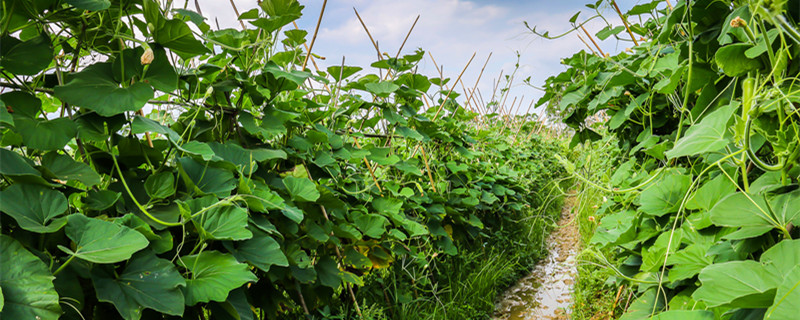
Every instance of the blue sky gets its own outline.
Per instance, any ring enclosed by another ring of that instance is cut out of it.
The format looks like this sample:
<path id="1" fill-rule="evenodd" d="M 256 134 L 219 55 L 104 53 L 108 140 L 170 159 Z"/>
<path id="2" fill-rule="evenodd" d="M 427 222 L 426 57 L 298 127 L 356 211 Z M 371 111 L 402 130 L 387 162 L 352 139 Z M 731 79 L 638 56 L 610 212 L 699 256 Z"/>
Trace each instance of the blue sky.
<path id="1" fill-rule="evenodd" d="M 579 10 L 583 19 L 590 17 L 595 12 L 583 6 L 593 0 L 533 0 L 529 1 L 513 0 L 499 1 L 479 0 L 330 0 L 327 5 L 313 52 L 327 59 L 319 62 L 321 68 L 330 65 L 339 65 L 344 56 L 348 65 L 367 66 L 377 59 L 375 50 L 352 10 L 357 9 L 382 51 L 394 56 L 417 15 L 420 19 L 404 48 L 403 54 L 411 53 L 419 47 L 431 53 L 439 64 L 444 66 L 444 76 L 455 79 L 474 52 L 477 55 L 462 79 L 468 88 L 473 86 L 488 55 L 493 55 L 478 86 L 487 101 L 494 83 L 500 74 L 511 74 L 517 61 L 516 52 L 520 54 L 520 65 L 507 105 L 516 97 L 524 99 L 520 113 L 524 112 L 531 100 L 541 96 L 541 92 L 524 85 L 521 80 L 530 77 L 533 84 L 541 86 L 546 78 L 565 70 L 558 61 L 586 48 L 574 34 L 555 40 L 547 40 L 536 37 L 525 28 L 524 21 L 555 34 L 568 30 L 570 17 Z M 199 1 L 204 14 L 212 21 L 217 17 L 221 27 L 240 28 L 229 2 L 225 0 Z M 323 0 L 299 1 L 305 6 L 304 15 L 297 23 L 312 34 Z M 600 44 L 605 52 L 617 52 L 632 45 L 628 42 L 620 42 L 611 37 Z M 430 76 L 439 75 L 427 54 L 420 66 L 419 72 Z M 234 0 L 240 12 L 256 7 L 256 0 Z M 624 12 L 643 0 L 618 0 L 618 4 Z M 611 22 L 619 25 L 619 18 L 606 3 L 603 10 Z M 597 20 L 586 25 L 592 34 L 605 25 Z"/>

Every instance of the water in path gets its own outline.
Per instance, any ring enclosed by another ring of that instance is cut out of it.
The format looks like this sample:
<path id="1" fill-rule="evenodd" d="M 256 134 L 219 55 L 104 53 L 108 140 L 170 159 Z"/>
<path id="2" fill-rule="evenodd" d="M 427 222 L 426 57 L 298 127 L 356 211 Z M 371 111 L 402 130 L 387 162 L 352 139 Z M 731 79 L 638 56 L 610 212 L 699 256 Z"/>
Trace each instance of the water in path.
<path id="1" fill-rule="evenodd" d="M 548 257 L 539 262 L 531 274 L 522 279 L 503 294 L 496 307 L 495 319 L 502 320 L 569 319 L 571 303 L 571 294 L 575 276 L 577 272 L 575 258 L 579 250 L 579 232 L 577 226 L 577 221 L 572 221 L 575 216 L 572 212 L 572 199 L 567 199 L 563 208 L 559 226 L 549 237 L 547 241 Z"/>

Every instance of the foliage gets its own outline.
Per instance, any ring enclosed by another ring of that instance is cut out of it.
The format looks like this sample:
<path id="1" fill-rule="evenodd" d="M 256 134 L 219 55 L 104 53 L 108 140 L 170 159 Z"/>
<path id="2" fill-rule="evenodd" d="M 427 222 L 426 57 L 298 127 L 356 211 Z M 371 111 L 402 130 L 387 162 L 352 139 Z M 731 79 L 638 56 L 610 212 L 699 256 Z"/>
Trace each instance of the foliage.
<path id="1" fill-rule="evenodd" d="M 439 280 L 422 262 L 483 247 L 493 235 L 539 208 L 548 184 L 561 174 L 550 155 L 549 144 L 524 133 L 497 138 L 494 126 L 474 126 L 475 113 L 464 110 L 442 86 L 449 81 L 413 73 L 423 51 L 374 63 L 380 74 L 360 74 L 361 68 L 344 65 L 316 71 L 304 70 L 306 32 L 284 27 L 302 15 L 302 8 L 296 0 L 268 0 L 239 17 L 249 28 L 213 30 L 201 15 L 189 10 L 163 7 L 155 0 L 3 0 L 0 15 L 0 86 L 11 90 L 0 95 L 0 194 L 2 262 L 0 266 L 0 318 L 169 319 L 173 318 L 262 319 L 301 317 L 342 318 L 354 309 L 364 318 L 385 316 L 378 304 L 387 295 L 400 302 Z M 363 286 L 386 270 L 401 270 L 398 261 L 413 261 L 425 282 L 388 290 Z"/>
<path id="2" fill-rule="evenodd" d="M 614 196 L 599 210 L 607 212 L 590 242 L 593 246 L 613 255 L 600 261 L 614 273 L 609 282 L 634 287 L 637 299 L 631 303 L 622 319 L 657 318 L 661 319 L 712 318 L 724 319 L 745 318 L 785 319 L 793 317 L 787 313 L 797 309 L 796 303 L 798 243 L 797 221 L 800 142 L 797 84 L 800 48 L 798 29 L 800 1 L 731 1 L 697 0 L 679 2 L 672 8 L 653 0 L 646 9 L 627 13 L 629 21 L 644 21 L 629 28 L 634 35 L 647 38 L 629 51 L 602 58 L 583 51 L 563 61 L 568 70 L 547 80 L 545 97 L 540 101 L 561 112 L 564 123 L 576 130 L 573 144 L 601 137 L 585 121 L 599 112 L 610 116 L 604 127 L 614 136 L 622 153 L 610 173 L 611 187 L 596 184 L 574 170 L 575 165 L 566 164 L 577 177 Z"/>

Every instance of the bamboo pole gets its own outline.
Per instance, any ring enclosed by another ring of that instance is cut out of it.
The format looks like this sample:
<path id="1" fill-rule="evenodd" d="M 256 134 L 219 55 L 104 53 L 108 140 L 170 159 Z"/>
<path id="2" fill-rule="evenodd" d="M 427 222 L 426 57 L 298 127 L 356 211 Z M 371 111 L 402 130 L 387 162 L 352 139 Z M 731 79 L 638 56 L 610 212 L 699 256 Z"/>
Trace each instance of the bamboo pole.
<path id="1" fill-rule="evenodd" d="M 622 13 L 615 0 L 611 0 L 611 2 L 616 11 L 620 17 L 627 31 L 631 37 L 635 45 L 638 46 L 639 44 L 631 30 L 627 21 L 627 20 Z"/>
<path id="2" fill-rule="evenodd" d="M 602 50 L 594 39 L 591 35 L 584 27 L 582 24 L 580 27 L 595 46 L 602 56 L 603 57 L 607 56 L 606 55 Z"/>
<path id="3" fill-rule="evenodd" d="M 308 61 L 312 54 L 311 50 L 312 50 L 316 40 L 318 33 L 325 10 L 327 2 L 327 0 L 324 0 L 322 6 L 320 14 L 318 18 L 314 33 L 310 44 L 308 48 L 308 52 L 305 59 L 304 60 L 301 70 L 305 70 Z"/>
<path id="4" fill-rule="evenodd" d="M 590 52 L 594 54 L 595 55 L 600 56 L 587 42 L 583 39 L 579 33 L 576 33 L 577 36 L 583 44 L 587 46 L 588 49 L 589 47 Z"/>

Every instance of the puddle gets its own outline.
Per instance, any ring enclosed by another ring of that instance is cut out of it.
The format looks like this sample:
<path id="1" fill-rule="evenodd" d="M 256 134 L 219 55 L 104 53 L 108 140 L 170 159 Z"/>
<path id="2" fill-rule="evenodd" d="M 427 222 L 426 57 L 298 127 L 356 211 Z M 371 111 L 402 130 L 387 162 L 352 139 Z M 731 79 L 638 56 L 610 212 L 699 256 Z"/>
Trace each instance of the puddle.
<path id="1" fill-rule="evenodd" d="M 579 249 L 579 234 L 572 210 L 571 199 L 566 200 L 559 223 L 559 227 L 547 239 L 548 256 L 537 264 L 532 273 L 521 279 L 504 293 L 497 304 L 494 319 L 500 320 L 565 319 L 569 319 L 572 301 L 571 295 L 575 277 L 577 273 L 575 259 Z"/>

